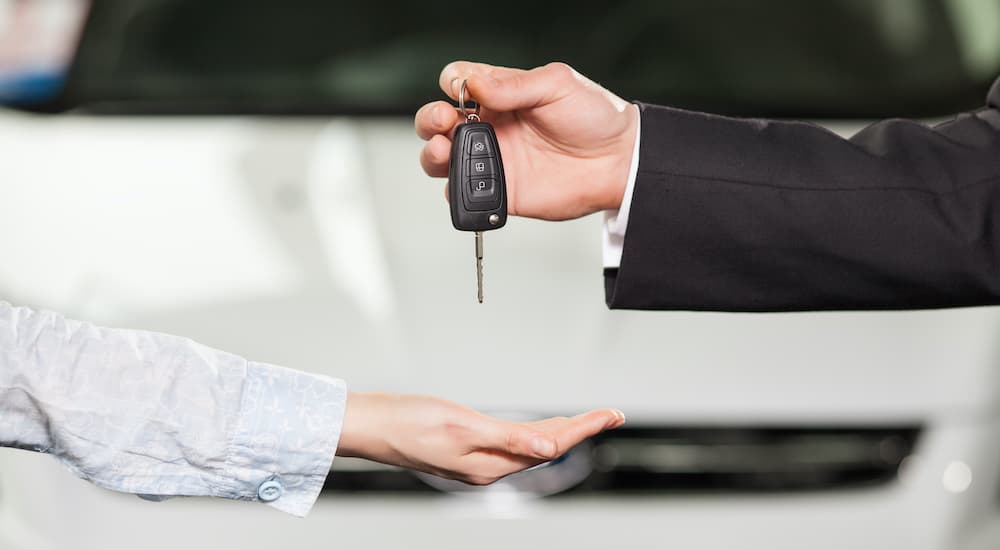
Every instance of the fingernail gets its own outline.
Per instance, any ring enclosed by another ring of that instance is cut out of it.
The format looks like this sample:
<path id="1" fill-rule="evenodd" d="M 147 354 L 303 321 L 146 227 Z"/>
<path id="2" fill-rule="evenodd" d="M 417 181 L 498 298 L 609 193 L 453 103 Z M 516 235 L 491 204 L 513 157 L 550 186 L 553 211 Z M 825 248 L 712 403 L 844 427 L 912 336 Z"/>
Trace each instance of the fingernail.
<path id="1" fill-rule="evenodd" d="M 531 445 L 532 450 L 538 457 L 547 458 L 551 457 L 555 454 L 556 450 L 554 443 L 549 439 L 541 437 L 537 437 L 532 440 Z"/>
<path id="2" fill-rule="evenodd" d="M 460 82 L 458 78 L 453 78 L 450 83 L 450 88 L 453 95 L 457 97 L 460 90 Z"/>
<path id="3" fill-rule="evenodd" d="M 626 418 L 624 412 L 619 409 L 615 409 L 613 412 L 616 417 L 616 424 L 619 426 L 626 422 Z"/>

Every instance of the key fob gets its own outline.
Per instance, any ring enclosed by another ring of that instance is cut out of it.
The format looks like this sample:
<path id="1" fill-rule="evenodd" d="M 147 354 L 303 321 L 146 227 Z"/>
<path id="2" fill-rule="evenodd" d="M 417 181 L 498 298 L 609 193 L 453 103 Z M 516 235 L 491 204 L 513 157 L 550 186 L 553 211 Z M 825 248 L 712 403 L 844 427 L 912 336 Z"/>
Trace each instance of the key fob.
<path id="1" fill-rule="evenodd" d="M 482 232 L 503 227 L 507 220 L 507 203 L 505 179 L 502 161 L 494 129 L 489 123 L 476 121 L 460 124 L 455 131 L 452 146 L 448 185 L 452 223 L 457 230 Z"/>

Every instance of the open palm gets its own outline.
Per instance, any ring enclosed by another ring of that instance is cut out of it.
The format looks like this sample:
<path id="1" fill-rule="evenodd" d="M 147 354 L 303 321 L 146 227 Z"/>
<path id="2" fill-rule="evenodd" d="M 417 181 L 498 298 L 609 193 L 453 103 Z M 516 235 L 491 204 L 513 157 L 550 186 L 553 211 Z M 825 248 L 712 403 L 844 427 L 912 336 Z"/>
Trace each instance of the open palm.
<path id="1" fill-rule="evenodd" d="M 491 417 L 447 400 L 417 395 L 352 393 L 349 398 L 338 455 L 360 457 L 478 485 L 488 484 L 506 476 L 557 458 L 584 440 L 606 430 L 617 428 L 625 422 L 623 413 L 614 409 L 599 409 L 572 417 L 556 417 L 536 422 L 514 422 Z"/>

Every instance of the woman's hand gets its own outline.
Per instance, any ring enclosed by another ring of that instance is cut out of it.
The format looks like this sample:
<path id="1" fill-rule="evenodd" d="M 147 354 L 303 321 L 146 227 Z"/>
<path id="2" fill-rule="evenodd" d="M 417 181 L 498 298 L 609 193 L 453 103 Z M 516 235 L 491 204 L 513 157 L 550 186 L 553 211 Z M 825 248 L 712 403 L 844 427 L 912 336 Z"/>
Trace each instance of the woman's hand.
<path id="1" fill-rule="evenodd" d="M 463 80 L 468 80 L 467 94 L 482 105 L 482 120 L 494 124 L 504 164 L 509 214 L 549 220 L 573 219 L 598 211 L 619 208 L 626 186 L 638 124 L 636 108 L 562 63 L 553 63 L 527 71 L 462 61 L 450 63 L 442 70 L 439 83 L 445 93 L 456 100 Z M 420 158 L 424 171 L 432 177 L 447 177 L 453 128 L 463 120 L 451 104 L 439 100 L 423 106 L 415 116 L 416 133 L 427 141 Z"/>
<path id="2" fill-rule="evenodd" d="M 477 485 L 490 484 L 506 476 L 557 458 L 584 440 L 603 431 L 620 427 L 626 419 L 621 411 L 610 409 L 597 410 L 570 418 L 560 417 L 529 423 L 512 422 L 486 416 L 466 407 L 439 398 L 411 395 L 351 392 L 349 396 L 338 455 L 359 457 L 428 473 Z"/>

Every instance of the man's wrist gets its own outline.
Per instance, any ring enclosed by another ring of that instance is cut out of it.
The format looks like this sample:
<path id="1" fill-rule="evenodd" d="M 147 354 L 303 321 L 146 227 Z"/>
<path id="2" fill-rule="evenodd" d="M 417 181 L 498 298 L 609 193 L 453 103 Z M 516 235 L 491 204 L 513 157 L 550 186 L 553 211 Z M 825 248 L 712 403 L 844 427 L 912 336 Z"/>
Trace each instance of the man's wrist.
<path id="1" fill-rule="evenodd" d="M 633 154 L 639 130 L 639 111 L 635 105 L 629 103 L 622 115 L 628 123 L 610 158 L 610 165 L 604 179 L 597 211 L 618 210 L 622 205 L 630 175 L 633 161 Z"/>
<path id="2" fill-rule="evenodd" d="M 636 115 L 636 130 L 630 157 L 623 196 L 618 208 L 606 210 L 604 216 L 602 247 L 603 264 L 605 268 L 616 268 L 620 266 L 634 188 L 638 173 L 639 155 L 641 135 L 641 119 L 638 105 L 632 105 Z"/>

